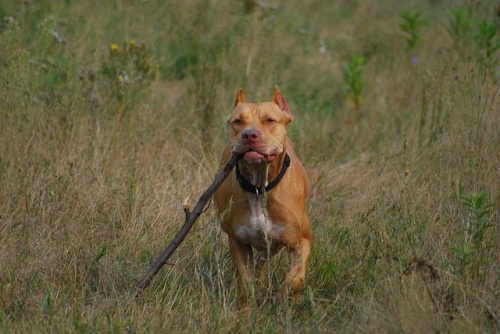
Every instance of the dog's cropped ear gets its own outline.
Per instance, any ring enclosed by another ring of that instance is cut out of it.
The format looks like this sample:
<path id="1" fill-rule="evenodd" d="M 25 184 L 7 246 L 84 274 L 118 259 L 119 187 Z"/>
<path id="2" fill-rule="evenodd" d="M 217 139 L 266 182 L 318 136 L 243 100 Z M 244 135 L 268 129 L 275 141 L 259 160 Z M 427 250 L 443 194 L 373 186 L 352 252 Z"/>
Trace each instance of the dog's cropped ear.
<path id="1" fill-rule="evenodd" d="M 238 104 L 242 103 L 246 103 L 246 99 L 243 91 L 242 88 L 239 88 L 237 92 L 237 93 L 234 104 L 235 108 Z"/>
<path id="2" fill-rule="evenodd" d="M 291 111 L 289 106 L 281 92 L 277 86 L 274 86 L 274 89 L 273 100 L 280 108 L 283 111 L 290 117 L 292 117 Z"/>

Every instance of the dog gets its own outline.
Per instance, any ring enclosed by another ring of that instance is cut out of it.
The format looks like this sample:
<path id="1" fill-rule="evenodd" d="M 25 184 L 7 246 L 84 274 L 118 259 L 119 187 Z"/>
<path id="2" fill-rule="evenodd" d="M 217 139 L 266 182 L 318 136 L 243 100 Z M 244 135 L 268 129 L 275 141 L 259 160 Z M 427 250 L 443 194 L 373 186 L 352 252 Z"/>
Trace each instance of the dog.
<path id="1" fill-rule="evenodd" d="M 311 248 L 312 234 L 306 207 L 308 195 L 309 183 L 305 169 L 295 154 L 286 130 L 287 126 L 293 119 L 289 106 L 279 89 L 275 85 L 272 102 L 248 103 L 241 87 L 237 92 L 234 104 L 234 109 L 227 119 L 229 142 L 222 155 L 220 162 L 221 169 L 233 154 L 240 156 L 235 168 L 213 196 L 217 212 L 223 230 L 228 236 L 230 254 L 236 268 L 238 285 L 241 300 L 246 303 L 248 299 L 248 288 L 252 283 L 256 272 L 263 279 L 267 260 L 284 248 L 288 249 L 291 267 L 284 281 L 283 290 L 286 295 L 290 289 L 295 296 L 305 280 L 306 270 Z"/>

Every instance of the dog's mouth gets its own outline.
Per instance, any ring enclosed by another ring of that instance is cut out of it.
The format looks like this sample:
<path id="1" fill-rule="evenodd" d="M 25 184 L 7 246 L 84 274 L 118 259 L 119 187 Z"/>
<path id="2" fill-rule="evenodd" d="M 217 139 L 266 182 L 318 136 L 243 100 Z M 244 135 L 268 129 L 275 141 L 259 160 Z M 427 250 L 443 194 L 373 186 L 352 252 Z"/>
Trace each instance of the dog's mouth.
<path id="1" fill-rule="evenodd" d="M 244 153 L 243 158 L 246 162 L 250 164 L 254 164 L 269 163 L 275 160 L 277 156 L 277 154 L 268 154 L 270 155 L 263 154 L 251 148 L 249 150 Z"/>

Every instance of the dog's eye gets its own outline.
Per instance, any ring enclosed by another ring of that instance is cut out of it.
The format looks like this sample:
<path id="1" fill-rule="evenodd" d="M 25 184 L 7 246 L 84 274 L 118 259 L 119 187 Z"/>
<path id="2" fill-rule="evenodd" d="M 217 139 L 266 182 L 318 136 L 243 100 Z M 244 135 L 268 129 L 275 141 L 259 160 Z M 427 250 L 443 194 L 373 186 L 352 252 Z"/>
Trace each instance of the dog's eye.
<path id="1" fill-rule="evenodd" d="M 232 121 L 232 124 L 236 125 L 240 125 L 242 124 L 242 120 L 240 119 L 236 119 Z"/>
<path id="2" fill-rule="evenodd" d="M 267 118 L 265 122 L 269 125 L 275 123 L 276 121 L 276 120 L 271 118 Z"/>

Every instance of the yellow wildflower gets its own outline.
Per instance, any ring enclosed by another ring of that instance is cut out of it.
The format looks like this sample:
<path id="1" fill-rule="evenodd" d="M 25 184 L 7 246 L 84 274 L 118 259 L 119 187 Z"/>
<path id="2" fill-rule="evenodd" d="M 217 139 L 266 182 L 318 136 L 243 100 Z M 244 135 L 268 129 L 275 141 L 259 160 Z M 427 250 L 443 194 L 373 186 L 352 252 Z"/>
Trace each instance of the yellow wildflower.
<path id="1" fill-rule="evenodd" d="M 118 44 L 114 43 L 113 42 L 110 46 L 110 51 L 118 51 L 119 49 L 119 48 Z"/>
<path id="2" fill-rule="evenodd" d="M 406 174 L 404 175 L 409 175 L 410 173 L 410 169 L 406 168 L 404 172 Z"/>

